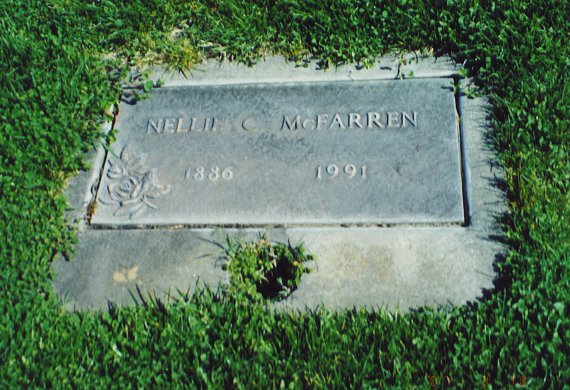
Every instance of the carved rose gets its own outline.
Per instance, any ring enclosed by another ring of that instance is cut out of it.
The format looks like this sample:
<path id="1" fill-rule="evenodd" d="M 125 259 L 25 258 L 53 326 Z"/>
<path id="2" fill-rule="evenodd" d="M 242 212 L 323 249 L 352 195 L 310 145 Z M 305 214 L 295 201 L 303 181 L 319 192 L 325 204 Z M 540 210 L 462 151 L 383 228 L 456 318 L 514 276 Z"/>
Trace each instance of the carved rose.
<path id="1" fill-rule="evenodd" d="M 109 187 L 111 196 L 114 200 L 118 201 L 122 201 L 130 199 L 134 199 L 138 198 L 141 193 L 142 186 L 142 182 L 139 177 L 135 176 L 129 176 L 124 178 L 118 183 L 112 183 Z"/>
<path id="2" fill-rule="evenodd" d="M 143 164 L 147 154 L 142 154 L 138 156 L 133 153 L 128 144 L 123 149 L 120 155 L 120 160 L 114 162 L 109 160 L 110 167 L 106 175 L 112 180 L 106 188 L 113 203 L 120 205 L 114 213 L 115 216 L 126 215 L 130 218 L 144 210 L 147 207 L 158 209 L 158 207 L 150 201 L 168 193 L 170 190 L 170 186 L 163 186 L 156 183 L 157 176 L 156 169 L 146 170 Z"/>

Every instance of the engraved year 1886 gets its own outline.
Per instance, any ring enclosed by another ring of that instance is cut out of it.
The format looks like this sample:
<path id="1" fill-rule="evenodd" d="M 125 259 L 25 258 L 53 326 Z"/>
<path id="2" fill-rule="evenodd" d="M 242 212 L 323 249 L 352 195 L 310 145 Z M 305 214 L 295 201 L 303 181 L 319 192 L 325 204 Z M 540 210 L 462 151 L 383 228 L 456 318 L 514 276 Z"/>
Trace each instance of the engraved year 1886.
<path id="1" fill-rule="evenodd" d="M 214 182 L 220 180 L 224 181 L 228 181 L 232 180 L 234 175 L 233 170 L 231 166 L 224 168 L 220 168 L 216 166 L 210 168 L 206 168 L 202 166 L 199 166 L 193 169 L 190 167 L 186 170 L 185 175 L 186 180 L 200 181 L 207 180 Z"/>

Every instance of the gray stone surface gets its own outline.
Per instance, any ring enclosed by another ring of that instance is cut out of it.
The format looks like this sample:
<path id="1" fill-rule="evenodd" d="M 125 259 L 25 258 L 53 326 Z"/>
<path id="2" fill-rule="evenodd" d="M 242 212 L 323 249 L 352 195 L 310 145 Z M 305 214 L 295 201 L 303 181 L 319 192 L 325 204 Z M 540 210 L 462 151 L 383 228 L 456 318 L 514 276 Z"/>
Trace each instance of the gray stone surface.
<path id="1" fill-rule="evenodd" d="M 289 299 L 279 304 L 280 307 L 300 309 L 322 305 L 329 308 L 380 307 L 405 309 L 422 306 L 459 305 L 480 295 L 483 288 L 491 288 L 494 276 L 493 261 L 502 246 L 483 232 L 474 232 L 460 227 L 326 228 L 260 229 L 134 229 L 94 230 L 81 232 L 77 257 L 69 263 L 61 262 L 55 263 L 57 272 L 56 289 L 63 297 L 67 308 L 106 308 L 109 301 L 121 306 L 141 302 L 137 286 L 147 299 L 149 293 L 164 301 L 177 299 L 181 293 L 193 292 L 196 287 L 207 285 L 214 289 L 221 283 L 227 283 L 228 277 L 222 269 L 226 236 L 243 240 L 254 240 L 264 231 L 272 241 L 296 243 L 302 241 L 309 252 L 315 254 L 316 260 L 309 265 L 313 272 L 303 275 L 301 284 Z"/>
<path id="2" fill-rule="evenodd" d="M 459 305 L 480 295 L 483 288 L 492 288 L 494 276 L 493 260 L 502 247 L 496 242 L 490 241 L 485 233 L 474 233 L 462 227 L 394 227 L 389 228 L 313 229 L 291 229 L 287 233 L 292 242 L 303 241 L 310 252 L 318 255 L 312 273 L 303 276 L 300 288 L 280 306 L 298 308 L 322 306 L 332 308 L 344 307 L 393 308 L 405 309 L 423 306 L 436 307 L 450 305 Z"/>
<path id="3" fill-rule="evenodd" d="M 203 225 L 326 224 L 463 223 L 463 206 L 457 121 L 453 90 L 448 79 L 384 80 L 166 87 L 155 90 L 150 98 L 131 106 L 123 104 L 117 123 L 118 135 L 107 161 L 99 189 L 97 210 L 92 219 L 94 225 Z"/>
<path id="4" fill-rule="evenodd" d="M 57 261 L 53 265 L 56 275 L 54 287 L 67 308 L 106 308 L 108 300 L 121 305 L 132 304 L 138 295 L 137 286 L 143 294 L 152 293 L 164 300 L 176 298 L 179 292 L 193 291 L 196 285 L 206 284 L 215 289 L 221 283 L 226 283 L 228 276 L 222 269 L 223 245 L 227 236 L 253 241 L 261 232 L 266 232 L 271 240 L 283 242 L 302 242 L 317 259 L 311 265 L 313 272 L 304 276 L 298 290 L 278 307 L 301 309 L 324 304 L 327 308 L 380 307 L 403 310 L 420 306 L 460 305 L 480 297 L 484 289 L 492 288 L 494 277 L 493 262 L 505 249 L 496 238 L 501 234 L 497 219 L 505 209 L 504 197 L 497 185 L 501 172 L 484 137 L 488 124 L 486 117 L 488 106 L 484 98 L 467 99 L 462 96 L 458 100 L 461 113 L 460 141 L 462 172 L 460 190 L 465 200 L 466 226 L 432 226 L 416 224 L 393 226 L 370 226 L 354 227 L 350 224 L 321 226 L 261 226 L 257 228 L 194 228 L 186 226 L 138 227 L 134 224 L 127 229 L 117 225 L 105 226 L 84 224 L 80 226 L 77 254 L 71 262 Z M 166 86 L 250 83 L 255 82 L 378 79 L 392 78 L 413 72 L 416 77 L 444 77 L 440 82 L 448 86 L 456 68 L 449 60 L 423 58 L 403 64 L 390 57 L 379 59 L 379 65 L 371 70 L 357 71 L 352 65 L 325 72 L 313 68 L 298 68 L 278 58 L 270 58 L 253 68 L 229 63 L 207 63 L 188 80 L 177 77 L 167 80 Z M 75 195 L 70 197 L 72 219 L 85 214 L 90 186 L 97 183 L 103 164 L 99 153 L 99 163 L 95 157 L 92 171 L 71 182 L 69 188 Z M 155 183 L 159 186 L 171 184 L 163 181 L 163 172 L 156 171 Z M 120 144 L 115 150 L 122 151 Z"/>
<path id="5" fill-rule="evenodd" d="M 424 78 L 448 78 L 457 73 L 462 67 L 446 57 L 435 58 L 430 55 L 422 55 L 415 53 L 405 53 L 403 54 L 391 54 L 378 58 L 377 64 L 370 68 L 364 68 L 355 64 L 349 64 L 337 67 L 322 68 L 315 62 L 295 64 L 287 61 L 282 57 L 268 57 L 261 59 L 260 63 L 255 66 L 251 67 L 236 62 L 222 61 L 207 61 L 186 72 L 172 71 L 156 68 L 151 77 L 156 81 L 166 81 L 167 86 L 222 85 L 250 83 L 324 81 L 390 80 L 411 78 L 415 79 Z"/>
<path id="6" fill-rule="evenodd" d="M 214 288 L 225 279 L 221 266 L 223 252 L 219 245 L 224 244 L 224 234 L 213 235 L 211 230 L 178 230 L 160 231 L 140 229 L 140 230 L 85 230 L 79 233 L 78 255 L 69 263 L 59 261 L 56 265 L 58 275 L 56 287 L 64 299 L 65 306 L 70 309 L 96 308 L 105 309 L 109 301 L 119 305 L 126 305 L 141 301 L 137 287 L 142 294 L 142 298 L 149 299 L 149 293 L 165 302 L 171 297 L 178 298 L 181 294 L 192 293 L 196 287 L 208 285 Z"/>

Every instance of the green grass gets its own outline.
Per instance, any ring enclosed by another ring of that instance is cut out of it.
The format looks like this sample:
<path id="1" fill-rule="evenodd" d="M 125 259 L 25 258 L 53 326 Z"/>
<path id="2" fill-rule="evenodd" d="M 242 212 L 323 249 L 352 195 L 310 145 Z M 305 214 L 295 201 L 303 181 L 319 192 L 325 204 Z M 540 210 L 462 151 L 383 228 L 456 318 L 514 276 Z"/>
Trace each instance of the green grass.
<path id="1" fill-rule="evenodd" d="M 570 5 L 567 1 L 496 1 L 248 0 L 206 0 L 200 1 L 138 0 L 126 2 L 63 0 L 5 0 L 0 3 L 0 315 L 0 387 L 166 387 L 170 381 L 201 387 L 332 387 L 430 386 L 501 387 L 523 382 L 529 387 L 559 388 L 570 382 L 569 356 L 570 180 L 568 112 L 569 23 Z M 329 66 L 346 62 L 373 63 L 376 55 L 392 50 L 432 50 L 463 62 L 483 93 L 488 94 L 492 103 L 490 136 L 504 170 L 509 213 L 503 218 L 504 235 L 509 245 L 509 255 L 496 261 L 498 286 L 479 302 L 445 311 L 419 310 L 402 315 L 365 311 L 294 313 L 276 313 L 259 304 L 222 298 L 208 291 L 166 306 L 158 302 L 104 313 L 64 313 L 50 285 L 50 264 L 57 252 L 72 252 L 75 237 L 62 218 L 67 204 L 62 194 L 66 178 L 84 167 L 83 152 L 104 139 L 98 125 L 105 120 L 104 110 L 120 98 L 120 81 L 132 66 L 158 62 L 181 69 L 203 57 L 229 58 L 252 64 L 262 55 L 280 53 L 297 60 L 313 58 Z"/>

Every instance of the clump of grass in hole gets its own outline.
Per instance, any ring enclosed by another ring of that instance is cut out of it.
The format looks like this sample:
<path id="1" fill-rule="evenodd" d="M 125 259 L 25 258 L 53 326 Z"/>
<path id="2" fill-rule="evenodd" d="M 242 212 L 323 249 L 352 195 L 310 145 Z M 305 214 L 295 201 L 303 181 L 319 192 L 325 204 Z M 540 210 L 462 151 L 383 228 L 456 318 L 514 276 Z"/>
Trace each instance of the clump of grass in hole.
<path id="1" fill-rule="evenodd" d="M 230 285 L 228 289 L 229 294 L 235 296 L 244 296 L 248 299 L 254 301 L 268 300 L 273 301 L 279 301 L 286 298 L 297 289 L 303 274 L 311 271 L 304 263 L 314 259 L 312 255 L 308 254 L 301 243 L 293 247 L 289 241 L 287 244 L 270 242 L 265 235 L 261 235 L 258 240 L 251 242 L 241 242 L 228 237 L 227 242 L 225 269 L 230 273 Z"/>

